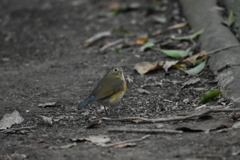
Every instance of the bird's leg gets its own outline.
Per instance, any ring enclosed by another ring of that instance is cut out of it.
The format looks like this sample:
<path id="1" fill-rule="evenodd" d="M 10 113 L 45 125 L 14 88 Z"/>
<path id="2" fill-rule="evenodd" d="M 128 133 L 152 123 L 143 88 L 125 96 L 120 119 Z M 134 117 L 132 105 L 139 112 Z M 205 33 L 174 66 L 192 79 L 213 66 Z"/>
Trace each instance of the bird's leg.
<path id="1" fill-rule="evenodd" d="M 108 113 L 104 105 L 103 105 L 105 112 L 107 116 L 108 117 L 109 117 Z"/>

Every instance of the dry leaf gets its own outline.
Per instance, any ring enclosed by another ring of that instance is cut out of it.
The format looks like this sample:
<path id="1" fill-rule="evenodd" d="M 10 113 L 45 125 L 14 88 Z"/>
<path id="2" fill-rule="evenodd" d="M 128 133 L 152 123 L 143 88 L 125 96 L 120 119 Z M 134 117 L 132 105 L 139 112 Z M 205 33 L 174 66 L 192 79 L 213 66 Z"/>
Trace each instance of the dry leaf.
<path id="1" fill-rule="evenodd" d="M 157 62 L 140 62 L 142 63 L 137 63 L 134 68 L 136 69 L 138 73 L 142 75 L 149 72 L 150 71 L 155 70 L 161 68 L 161 66 L 159 64 L 161 63 Z"/>
<path id="2" fill-rule="evenodd" d="M 197 64 L 196 63 L 196 60 L 200 57 L 201 57 L 205 58 L 202 60 L 206 59 L 206 55 L 207 57 L 206 52 L 207 51 L 201 51 L 201 52 L 190 57 L 183 61 L 185 61 L 189 62 L 193 65 Z"/>
<path id="3" fill-rule="evenodd" d="M 178 61 L 165 61 L 164 66 L 163 64 L 163 68 L 164 68 L 167 73 L 168 71 L 168 69 L 172 67 L 174 65 L 178 63 L 180 61 L 176 60 Z"/>
<path id="4" fill-rule="evenodd" d="M 183 86 L 180 88 L 184 88 L 184 87 L 189 85 L 198 83 L 200 80 L 200 78 L 193 78 L 195 79 L 191 79 L 188 81 L 183 83 Z"/>
<path id="5" fill-rule="evenodd" d="M 44 121 L 44 122 L 49 124 L 52 125 L 53 123 L 52 118 L 53 120 L 53 117 L 49 117 L 43 116 L 40 115 L 40 116 Z"/>
<path id="6" fill-rule="evenodd" d="M 39 106 L 37 107 L 43 107 L 41 108 L 50 107 L 55 107 L 57 103 L 58 102 L 48 102 L 46 103 L 37 105 Z"/>
<path id="7" fill-rule="evenodd" d="M 14 110 L 12 114 L 5 114 L 0 122 L 0 130 L 9 128 L 14 124 L 19 124 L 23 122 L 24 120 L 24 119 L 19 113 L 17 110 Z"/>
<path id="8" fill-rule="evenodd" d="M 147 38 L 138 38 L 136 42 L 137 45 L 141 45 L 145 44 L 148 40 Z"/>

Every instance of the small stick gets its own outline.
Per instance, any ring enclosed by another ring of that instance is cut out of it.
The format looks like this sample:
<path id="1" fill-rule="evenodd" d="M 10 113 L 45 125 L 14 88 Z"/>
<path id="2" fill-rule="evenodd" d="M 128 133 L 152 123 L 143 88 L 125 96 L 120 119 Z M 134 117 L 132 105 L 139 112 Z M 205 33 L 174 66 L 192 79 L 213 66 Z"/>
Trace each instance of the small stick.
<path id="1" fill-rule="evenodd" d="M 150 137 L 150 135 L 146 135 L 146 136 L 141 137 L 143 138 L 129 140 L 123 141 L 118 142 L 109 144 L 106 144 L 102 147 L 112 147 L 127 143 L 129 143 L 141 141 L 149 137 Z"/>
<path id="2" fill-rule="evenodd" d="M 135 117 L 131 117 L 119 118 L 115 119 L 107 118 L 103 117 L 102 120 L 105 121 L 121 121 L 125 122 L 140 123 L 155 123 L 162 122 L 173 121 L 177 121 L 186 120 L 198 117 L 201 117 L 210 113 L 223 112 L 229 112 L 240 111 L 240 108 L 231 108 L 227 109 L 212 109 L 204 110 L 200 112 L 189 114 L 191 115 L 183 116 L 179 116 L 167 118 L 148 119 L 147 118 Z"/>
<path id="3" fill-rule="evenodd" d="M 34 125 L 34 126 L 27 127 L 15 128 L 11 128 L 0 131 L 0 132 L 5 133 L 10 133 L 21 130 L 30 129 L 34 128 L 38 125 Z"/>
<path id="4" fill-rule="evenodd" d="M 233 45 L 221 48 L 207 52 L 206 55 L 208 55 L 218 52 L 228 49 L 235 47 L 236 47 L 240 46 L 240 44 L 235 44 L 237 45 Z"/>
<path id="5" fill-rule="evenodd" d="M 109 43 L 102 47 L 101 47 L 99 51 L 102 52 L 111 47 L 123 42 L 123 39 L 120 39 Z"/>
<path id="6" fill-rule="evenodd" d="M 101 32 L 96 34 L 85 41 L 84 44 L 85 47 L 89 46 L 89 45 L 97 40 L 102 39 L 100 38 L 111 36 L 111 31 L 104 31 L 106 32 Z"/>
<path id="7" fill-rule="evenodd" d="M 122 128 L 111 128 L 113 129 L 108 129 L 108 132 L 126 132 L 141 133 L 174 133 L 172 134 L 179 133 L 183 133 L 183 131 L 174 130 L 164 129 L 134 129 L 128 128 L 130 129 Z"/>

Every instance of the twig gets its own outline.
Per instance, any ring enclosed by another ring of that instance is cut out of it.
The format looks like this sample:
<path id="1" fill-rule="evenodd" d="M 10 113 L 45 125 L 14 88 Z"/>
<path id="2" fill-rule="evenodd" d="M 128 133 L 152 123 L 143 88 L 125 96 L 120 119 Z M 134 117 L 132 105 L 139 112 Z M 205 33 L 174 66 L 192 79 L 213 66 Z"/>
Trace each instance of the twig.
<path id="1" fill-rule="evenodd" d="M 123 42 L 123 39 L 120 39 L 109 43 L 102 47 L 101 47 L 99 51 L 102 52 L 111 47 Z"/>
<path id="2" fill-rule="evenodd" d="M 229 112 L 240 111 L 240 108 L 234 108 L 230 109 L 211 109 L 205 110 L 201 112 L 194 113 L 186 116 L 179 116 L 167 118 L 150 119 L 138 117 L 134 117 L 116 118 L 117 119 L 107 118 L 103 117 L 102 120 L 105 121 L 120 121 L 124 122 L 141 123 L 156 123 L 161 122 L 174 121 L 178 121 L 190 119 L 198 117 L 201 117 L 206 115 L 210 113 L 223 112 Z"/>
<path id="3" fill-rule="evenodd" d="M 38 125 L 34 125 L 34 126 L 27 127 L 15 128 L 11 128 L 0 131 L 0 132 L 5 133 L 12 133 L 20 130 L 31 129 L 36 127 Z"/>
<path id="4" fill-rule="evenodd" d="M 98 40 L 104 37 L 111 36 L 111 31 L 104 31 L 106 32 L 101 32 L 96 34 L 85 41 L 84 44 L 85 47 L 89 46 L 89 45 L 97 40 Z"/>
<path id="5" fill-rule="evenodd" d="M 143 138 L 129 140 L 123 141 L 118 142 L 104 145 L 103 147 L 110 147 L 117 146 L 122 144 L 136 142 L 141 141 L 149 137 L 150 137 L 150 135 L 146 135 L 146 136 L 141 137 Z"/>
<path id="6" fill-rule="evenodd" d="M 114 129 L 108 129 L 108 132 L 126 132 L 141 133 L 171 133 L 175 134 L 176 133 L 183 133 L 183 131 L 174 130 L 164 129 L 133 129 L 129 128 L 129 129 L 124 128 L 120 129 L 122 128 L 118 128 Z"/>
<path id="7" fill-rule="evenodd" d="M 240 44 L 235 44 L 237 45 L 233 45 L 221 48 L 207 52 L 206 55 L 208 55 L 218 52 L 231 48 L 240 46 Z"/>

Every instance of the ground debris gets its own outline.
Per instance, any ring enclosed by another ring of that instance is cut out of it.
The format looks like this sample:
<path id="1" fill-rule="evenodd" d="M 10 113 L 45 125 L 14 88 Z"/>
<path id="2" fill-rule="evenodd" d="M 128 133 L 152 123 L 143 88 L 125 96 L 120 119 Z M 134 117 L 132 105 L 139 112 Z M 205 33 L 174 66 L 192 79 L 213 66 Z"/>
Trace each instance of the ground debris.
<path id="1" fill-rule="evenodd" d="M 12 114 L 5 114 L 1 121 L 0 122 L 0 130 L 1 130 L 9 128 L 14 124 L 19 124 L 23 122 L 24 120 L 24 119 L 16 109 Z"/>

